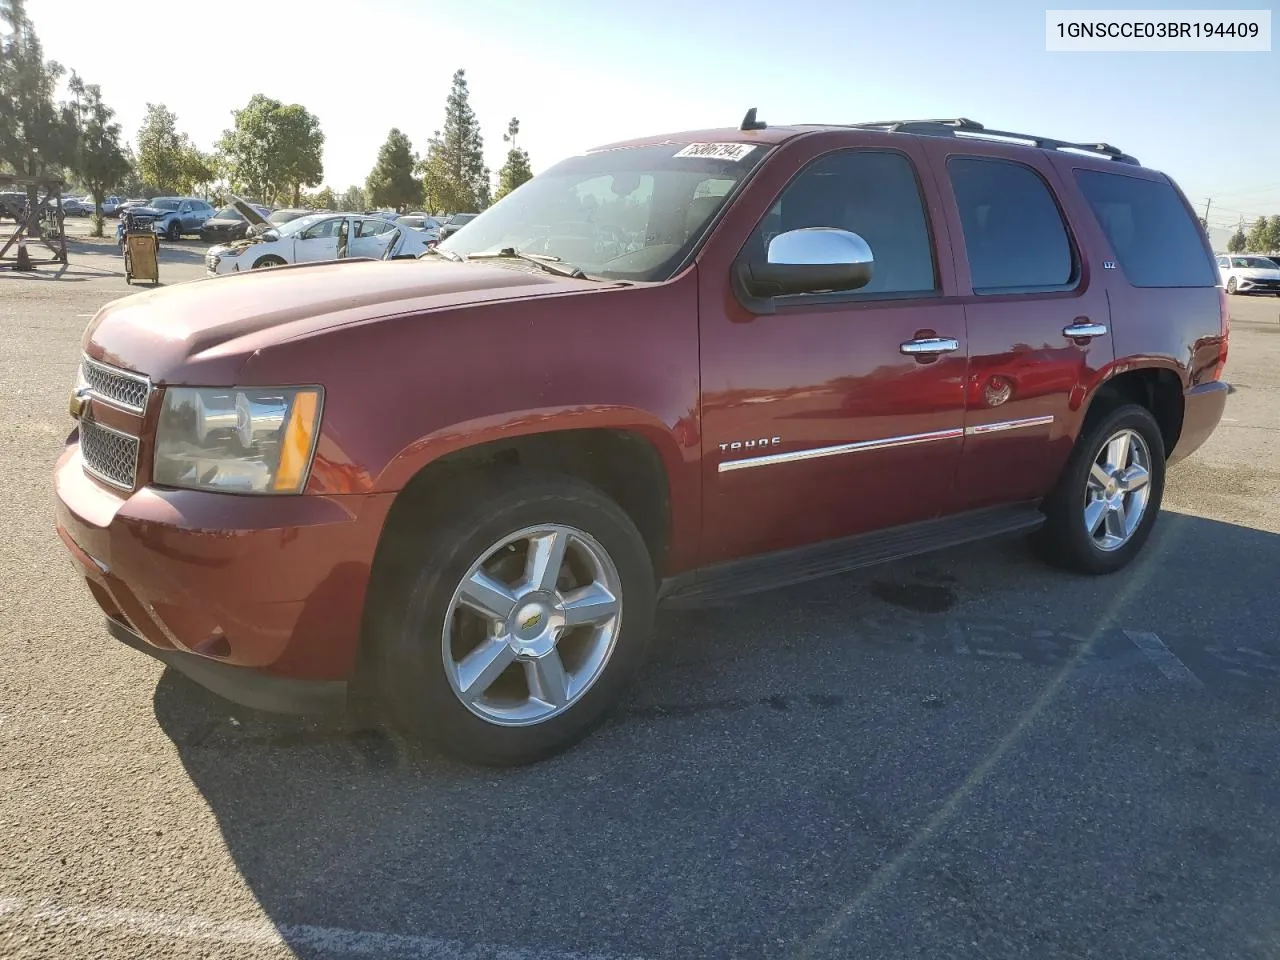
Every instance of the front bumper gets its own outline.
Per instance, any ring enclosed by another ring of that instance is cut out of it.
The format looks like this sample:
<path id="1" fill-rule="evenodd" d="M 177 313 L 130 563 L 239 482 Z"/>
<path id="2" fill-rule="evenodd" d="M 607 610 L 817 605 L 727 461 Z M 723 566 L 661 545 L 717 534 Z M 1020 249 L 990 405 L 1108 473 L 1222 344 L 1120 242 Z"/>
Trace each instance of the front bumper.
<path id="1" fill-rule="evenodd" d="M 335 695 L 332 684 L 347 681 L 355 671 L 364 603 L 375 549 L 394 494 L 266 497 L 145 488 L 126 496 L 108 489 L 84 473 L 78 443 L 71 441 L 57 463 L 54 477 L 56 529 L 103 613 L 150 652 L 220 694 L 253 706 L 270 702 L 263 685 L 294 692 L 275 695 L 283 708 Z M 304 695 L 293 681 L 321 684 Z"/>
<path id="2" fill-rule="evenodd" d="M 1243 278 L 1238 281 L 1237 290 L 1243 293 L 1280 293 L 1280 280 L 1266 279 L 1253 279 Z"/>
<path id="3" fill-rule="evenodd" d="M 1177 443 L 1167 459 L 1167 464 L 1172 465 L 1190 456 L 1204 444 L 1216 429 L 1222 418 L 1230 388 L 1226 382 L 1212 381 L 1197 385 L 1184 393 L 1184 407 L 1182 428 Z"/>

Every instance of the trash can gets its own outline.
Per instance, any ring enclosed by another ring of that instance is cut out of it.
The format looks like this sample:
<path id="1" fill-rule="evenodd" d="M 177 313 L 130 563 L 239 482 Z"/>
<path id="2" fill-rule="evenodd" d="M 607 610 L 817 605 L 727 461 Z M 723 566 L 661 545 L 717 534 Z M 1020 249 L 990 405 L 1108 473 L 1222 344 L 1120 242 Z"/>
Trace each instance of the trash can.
<path id="1" fill-rule="evenodd" d="M 158 239 L 151 229 L 149 221 L 143 223 L 134 218 L 131 212 L 126 211 L 124 226 L 124 253 L 126 280 L 130 285 L 135 280 L 148 280 L 158 285 Z"/>

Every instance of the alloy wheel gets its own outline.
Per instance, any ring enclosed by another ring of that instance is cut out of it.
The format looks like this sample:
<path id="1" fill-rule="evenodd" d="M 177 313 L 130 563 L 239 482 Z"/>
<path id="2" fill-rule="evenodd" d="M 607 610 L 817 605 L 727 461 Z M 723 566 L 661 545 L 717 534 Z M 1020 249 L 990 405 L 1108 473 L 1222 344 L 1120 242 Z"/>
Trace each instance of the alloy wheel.
<path id="1" fill-rule="evenodd" d="M 1151 452 L 1141 434 L 1132 429 L 1126 428 L 1116 432 L 1102 446 L 1094 460 L 1087 479 L 1082 520 L 1086 530 L 1097 548 L 1109 552 L 1120 548 L 1129 541 L 1141 523 L 1146 511 L 1151 491 Z"/>
<path id="2" fill-rule="evenodd" d="M 528 726 L 543 723 L 571 708 L 601 676 L 613 653 L 621 623 L 622 601 L 621 578 L 607 551 L 589 534 L 570 526 L 549 524 L 522 529 L 494 544 L 473 564 L 453 593 L 444 622 L 442 649 L 445 672 L 455 695 L 474 715 L 503 726 Z"/>

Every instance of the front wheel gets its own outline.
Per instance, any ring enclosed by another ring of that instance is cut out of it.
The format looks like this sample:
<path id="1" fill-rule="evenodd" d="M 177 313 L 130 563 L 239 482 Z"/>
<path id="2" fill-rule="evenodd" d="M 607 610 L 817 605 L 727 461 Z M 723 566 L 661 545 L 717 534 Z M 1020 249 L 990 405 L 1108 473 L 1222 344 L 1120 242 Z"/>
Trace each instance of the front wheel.
<path id="1" fill-rule="evenodd" d="M 561 752 L 591 732 L 607 715 L 643 660 L 652 627 L 655 587 L 652 563 L 643 538 L 624 510 L 597 489 L 572 477 L 518 471 L 481 485 L 462 506 L 389 545 L 393 558 L 384 569 L 370 635 L 378 683 L 395 722 L 412 737 L 426 739 L 463 761 L 502 766 L 533 762 Z"/>
<path id="2" fill-rule="evenodd" d="M 1227 281 L 1226 288 L 1226 293 L 1233 295 L 1237 294 L 1237 283 L 1236 278 L 1232 277 Z"/>
<path id="3" fill-rule="evenodd" d="M 259 269 L 285 265 L 285 261 L 280 257 L 273 255 L 267 255 L 260 258 L 253 263 L 252 269 Z"/>
<path id="4" fill-rule="evenodd" d="M 181 240 L 182 232 L 180 223 L 175 220 L 170 223 L 167 229 L 166 238 L 171 242 L 178 242 Z"/>
<path id="5" fill-rule="evenodd" d="M 1165 450 L 1159 426 L 1147 408 L 1127 403 L 1108 413 L 1081 437 L 1056 487 L 1043 504 L 1047 519 L 1040 539 L 1050 562 L 1088 574 L 1108 574 L 1123 568 L 1140 552 L 1150 534 L 1161 505 L 1165 476 Z"/>

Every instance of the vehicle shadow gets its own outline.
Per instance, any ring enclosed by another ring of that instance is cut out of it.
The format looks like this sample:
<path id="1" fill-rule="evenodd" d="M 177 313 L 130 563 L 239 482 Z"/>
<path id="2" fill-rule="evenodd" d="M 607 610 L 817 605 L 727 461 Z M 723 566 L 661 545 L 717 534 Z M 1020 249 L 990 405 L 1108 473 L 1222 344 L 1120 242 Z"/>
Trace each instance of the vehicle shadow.
<path id="1" fill-rule="evenodd" d="M 1250 888 L 1269 889 L 1255 861 L 1280 862 L 1274 838 L 1261 853 L 1238 847 L 1214 861 L 1220 884 L 1200 884 L 1195 866 L 1160 874 L 1159 898 L 1151 894 L 1151 865 L 1188 858 L 1184 802 L 1212 820 L 1226 814 L 1271 839 L 1276 803 L 1236 804 L 1218 780 L 1183 777 L 1170 787 L 1168 764 L 1184 771 L 1182 739 L 1248 742 L 1233 726 L 1275 715 L 1276 684 L 1238 716 L 1236 700 L 1218 693 L 1189 705 L 1141 652 L 1114 653 L 1115 684 L 1137 671 L 1134 691 L 1062 710 L 1034 750 L 1010 748 L 1031 716 L 1074 694 L 1054 686 L 1081 664 L 1077 649 L 1043 660 L 1024 654 L 1054 631 L 1100 649 L 1121 623 L 1206 621 L 1280 669 L 1280 618 L 1274 593 L 1280 535 L 1166 511 L 1142 561 L 1110 578 L 1075 577 L 1034 564 L 1021 539 L 969 547 L 705 608 L 662 612 L 651 662 L 616 717 L 571 752 L 538 765 L 507 771 L 476 769 L 412 749 L 380 731 L 261 714 L 228 705 L 168 669 L 154 691 L 155 714 L 218 821 L 227 849 L 265 912 L 300 958 L 320 960 L 345 936 L 353 952 L 399 955 L 373 936 L 401 935 L 404 954 L 509 948 L 518 957 L 568 949 L 634 956 L 789 956 L 882 885 L 882 873 L 924 842 L 944 849 L 877 902 L 877 913 L 837 932 L 857 943 L 824 955 L 1071 956 L 1124 953 L 1138 901 L 1144 929 L 1173 925 L 1225 956 L 1257 933 L 1233 927 L 1223 909 Z M 920 635 L 989 620 L 1008 624 L 1011 648 L 989 660 L 918 642 Z M 1174 631 L 1165 640 L 1208 687 L 1271 683 L 1265 670 L 1236 671 L 1205 644 L 1179 647 Z M 987 806 L 968 814 L 958 802 L 993 777 L 990 758 L 1009 748 L 1017 758 Z M 1280 775 L 1268 764 L 1249 797 L 1280 797 Z M 1041 907 L 1070 901 L 1084 907 L 1078 930 Z M 1133 804 L 1117 799 L 1150 783 L 1164 800 Z M 907 903 L 929 912 L 929 924 L 916 924 Z M 1160 751 L 1143 738 L 1160 729 Z"/>

